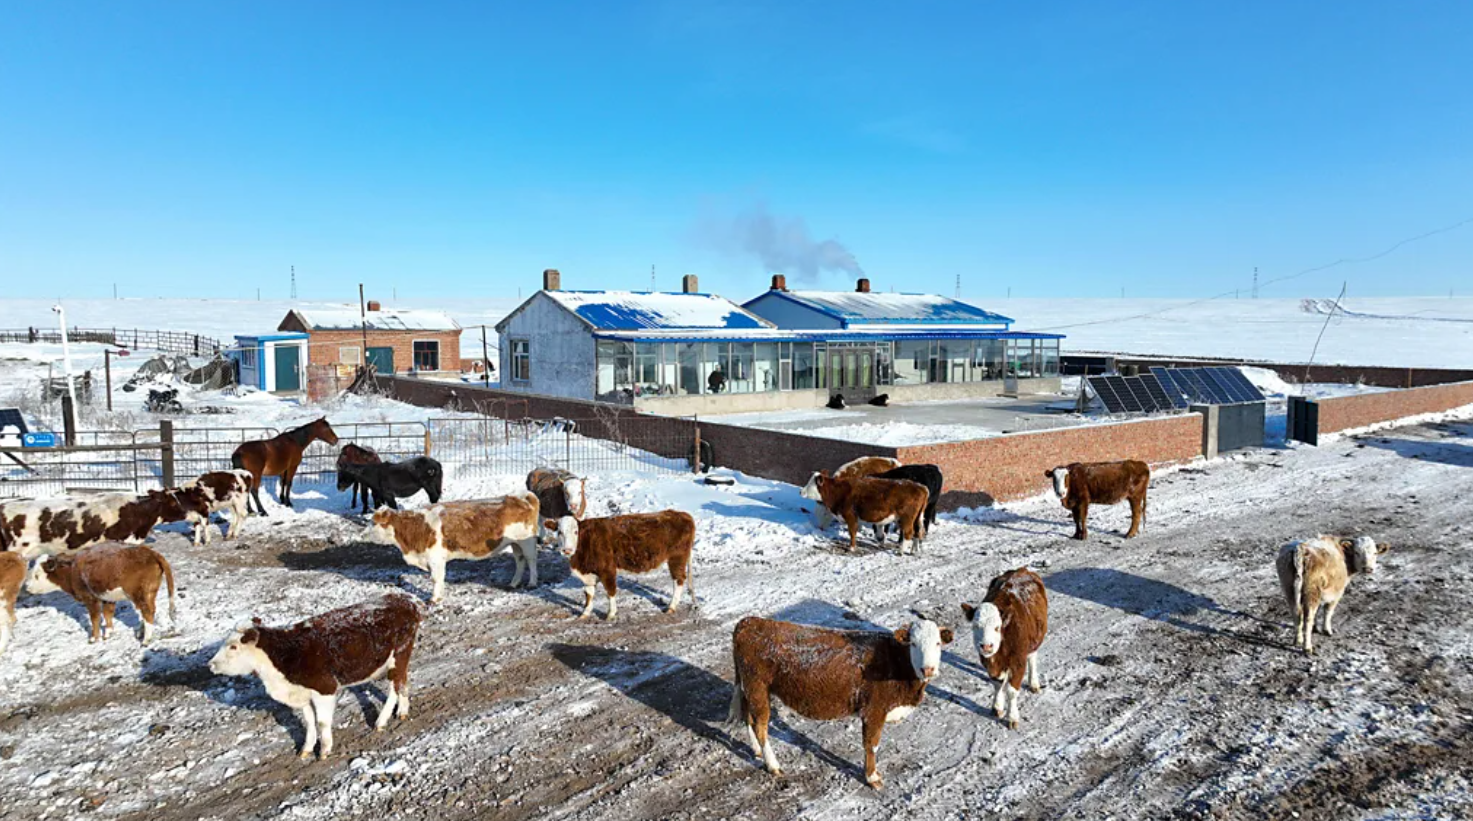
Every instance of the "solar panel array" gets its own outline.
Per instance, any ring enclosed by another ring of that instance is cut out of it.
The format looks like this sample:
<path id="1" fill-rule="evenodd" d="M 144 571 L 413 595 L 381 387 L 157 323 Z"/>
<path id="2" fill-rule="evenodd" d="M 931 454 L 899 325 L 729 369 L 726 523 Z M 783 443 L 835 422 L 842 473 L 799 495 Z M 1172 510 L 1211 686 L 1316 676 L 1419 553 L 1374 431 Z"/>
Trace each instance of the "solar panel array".
<path id="1" fill-rule="evenodd" d="M 1147 374 L 1133 377 L 1113 376 L 1088 376 L 1088 385 L 1110 413 L 1136 413 L 1172 410 L 1185 405 L 1176 405 L 1155 375 Z"/>
<path id="2" fill-rule="evenodd" d="M 1151 367 L 1151 371 L 1167 391 L 1187 404 L 1229 404 L 1266 401 L 1263 395 L 1237 368 L 1223 367 L 1182 368 L 1174 369 Z"/>

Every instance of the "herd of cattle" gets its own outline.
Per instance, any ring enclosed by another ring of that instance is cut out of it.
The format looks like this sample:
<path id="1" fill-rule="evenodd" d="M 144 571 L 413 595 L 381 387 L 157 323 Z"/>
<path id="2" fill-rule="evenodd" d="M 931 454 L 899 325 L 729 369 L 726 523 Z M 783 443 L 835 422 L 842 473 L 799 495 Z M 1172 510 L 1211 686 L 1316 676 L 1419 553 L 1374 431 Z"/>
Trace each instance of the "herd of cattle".
<path id="1" fill-rule="evenodd" d="M 585 480 L 564 470 L 540 468 L 527 475 L 526 491 L 495 499 L 441 502 L 443 469 L 428 456 L 386 464 L 369 448 L 349 443 L 338 454 L 338 488 L 374 505 L 366 539 L 397 545 L 406 563 L 432 575 L 431 605 L 443 601 L 449 560 L 484 560 L 509 551 L 517 564 L 511 586 L 538 586 L 538 548 L 557 548 L 584 589 L 583 619 L 592 615 L 597 586 L 608 598 L 607 621 L 617 618 L 617 573 L 667 569 L 674 585 L 667 612 L 675 611 L 687 590 L 698 607 L 691 568 L 697 530 L 691 514 L 676 510 L 589 518 Z M 230 511 L 226 539 L 235 538 L 251 507 L 266 516 L 258 494 L 263 476 L 279 476 L 278 499 L 290 507 L 292 479 L 310 442 L 338 443 L 328 421 L 321 419 L 268 440 L 243 444 L 232 457 L 233 469 L 207 473 L 183 487 L 146 493 L 0 501 L 0 655 L 11 639 L 18 593 L 64 591 L 86 607 L 92 622 L 91 641 L 112 636 L 115 604 L 129 600 L 142 618 L 142 643 L 150 642 L 156 629 L 155 598 L 166 583 L 173 628 L 175 581 L 169 561 L 142 541 L 161 523 L 189 522 L 195 546 L 210 542 L 212 513 Z M 817 720 L 861 717 L 867 783 L 881 787 L 875 756 L 883 726 L 909 715 L 939 672 L 942 649 L 954 636 L 930 615 L 915 612 L 913 621 L 892 633 L 834 630 L 753 617 L 738 621 L 732 637 L 735 678 L 729 721 L 743 724 L 753 752 L 774 775 L 781 772 L 767 733 L 772 696 L 800 715 Z M 208 664 L 216 675 L 257 675 L 272 699 L 300 710 L 307 732 L 300 756 L 331 753 L 334 704 L 341 689 L 388 676 L 392 685 L 375 727 L 408 713 L 409 663 L 426 606 L 397 591 L 280 629 L 255 621 L 237 628 Z M 944 478 L 934 465 L 903 465 L 891 458 L 867 457 L 813 476 L 800 493 L 814 503 L 820 528 L 842 519 L 853 551 L 861 525 L 870 525 L 879 545 L 895 527 L 903 556 L 921 545 L 933 524 Z M 1048 606 L 1044 580 L 1025 567 L 992 578 L 982 602 L 960 605 L 982 664 L 996 682 L 994 713 L 1016 730 L 1020 689 L 1043 687 L 1037 654 L 1047 634 Z M 1297 645 L 1312 653 L 1316 612 L 1324 605 L 1326 635 L 1351 575 L 1373 571 L 1386 547 L 1366 538 L 1319 537 L 1282 546 L 1276 565 L 1286 600 L 1296 615 Z M 1137 535 L 1145 517 L 1150 471 L 1141 461 L 1061 465 L 1047 473 L 1062 504 L 1073 515 L 1076 539 L 1086 539 L 1089 506 L 1128 502 L 1133 516 L 1127 538 Z M 424 491 L 430 503 L 421 509 L 401 510 L 395 501 Z"/>

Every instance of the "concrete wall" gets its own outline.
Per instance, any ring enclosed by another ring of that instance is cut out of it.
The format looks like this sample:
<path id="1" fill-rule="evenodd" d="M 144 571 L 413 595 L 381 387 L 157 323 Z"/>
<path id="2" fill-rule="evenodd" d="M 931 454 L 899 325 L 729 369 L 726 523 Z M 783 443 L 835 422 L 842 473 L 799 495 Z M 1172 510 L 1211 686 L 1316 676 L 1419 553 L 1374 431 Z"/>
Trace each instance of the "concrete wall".
<path id="1" fill-rule="evenodd" d="M 793 390 L 789 391 L 770 391 L 755 393 L 729 393 L 700 395 L 653 397 L 639 397 L 635 399 L 635 407 L 641 411 L 668 416 L 718 416 L 724 414 L 816 408 L 825 407 L 829 397 L 828 390 Z"/>
<path id="2" fill-rule="evenodd" d="M 838 319 L 795 302 L 788 298 L 780 296 L 775 292 L 770 291 L 755 298 L 743 307 L 783 329 L 816 330 L 840 329 L 843 325 Z"/>
<path id="3" fill-rule="evenodd" d="M 899 448 L 897 457 L 907 464 L 924 463 L 937 464 L 946 478 L 941 505 L 944 509 L 991 504 L 995 500 L 1004 501 L 1026 497 L 1047 490 L 1051 484 L 1044 474 L 1050 468 L 1071 463 L 1136 459 L 1155 465 L 1185 462 L 1202 454 L 1203 416 L 1193 413 L 1108 424 L 1004 435 L 993 438 Z"/>
<path id="4" fill-rule="evenodd" d="M 1004 384 L 1003 380 L 990 380 L 978 382 L 933 383 L 905 385 L 877 386 L 877 392 L 888 393 L 892 402 L 911 402 L 993 397 L 1002 395 Z M 1061 389 L 1061 380 L 1056 377 L 1019 379 L 1019 391 L 1024 394 L 1035 393 L 1058 393 Z"/>
<path id="5" fill-rule="evenodd" d="M 1427 413 L 1441 412 L 1473 404 L 1473 380 L 1456 383 L 1318 400 L 1319 416 L 1319 431 L 1321 435 Z"/>
<path id="6" fill-rule="evenodd" d="M 591 400 L 596 387 L 595 344 L 590 327 L 540 291 L 518 312 L 507 318 L 500 332 L 500 376 L 502 389 L 541 395 Z M 513 381 L 512 341 L 521 339 L 530 341 L 530 380 L 526 382 Z"/>

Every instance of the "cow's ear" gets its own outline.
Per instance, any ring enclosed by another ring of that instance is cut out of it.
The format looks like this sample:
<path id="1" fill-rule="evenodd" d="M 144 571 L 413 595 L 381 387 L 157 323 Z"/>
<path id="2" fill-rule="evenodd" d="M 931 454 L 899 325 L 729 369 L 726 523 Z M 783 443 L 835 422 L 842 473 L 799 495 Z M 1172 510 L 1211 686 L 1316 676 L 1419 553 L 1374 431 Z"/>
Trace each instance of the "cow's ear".
<path id="1" fill-rule="evenodd" d="M 543 525 L 544 529 L 552 531 L 558 530 L 558 522 L 552 518 L 543 519 Z"/>
<path id="2" fill-rule="evenodd" d="M 1384 543 L 1378 543 L 1376 547 L 1376 552 L 1378 555 L 1387 553 L 1391 548 L 1390 544 Z"/>
<path id="3" fill-rule="evenodd" d="M 961 608 L 969 622 L 974 620 L 975 615 L 977 611 L 977 607 L 971 604 L 965 602 L 961 604 Z"/>
<path id="4" fill-rule="evenodd" d="M 1342 549 L 1350 549 L 1354 547 L 1354 541 L 1350 539 L 1339 539 L 1339 544 Z"/>
<path id="5" fill-rule="evenodd" d="M 908 645 L 910 642 L 910 630 L 909 625 L 898 629 L 894 631 L 894 638 L 903 645 Z"/>
<path id="6" fill-rule="evenodd" d="M 941 642 L 944 644 L 950 644 L 954 638 L 954 633 L 952 629 L 948 628 L 941 628 L 940 633 Z"/>
<path id="7" fill-rule="evenodd" d="M 1055 474 L 1055 469 L 1047 469 L 1044 474 L 1046 478 L 1052 479 Z"/>

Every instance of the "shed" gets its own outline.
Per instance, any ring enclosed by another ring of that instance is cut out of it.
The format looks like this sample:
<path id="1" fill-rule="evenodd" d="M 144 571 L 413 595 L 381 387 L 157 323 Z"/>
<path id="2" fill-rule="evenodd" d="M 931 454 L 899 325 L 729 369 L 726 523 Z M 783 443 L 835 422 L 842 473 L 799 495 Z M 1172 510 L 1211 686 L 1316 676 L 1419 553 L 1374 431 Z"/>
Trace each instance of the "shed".
<path id="1" fill-rule="evenodd" d="M 258 335 L 236 335 L 234 347 L 226 354 L 238 364 L 240 384 L 255 387 L 263 391 L 285 393 L 302 391 L 305 386 L 306 358 L 303 353 L 308 344 L 309 334 L 298 332 Z"/>
<path id="2" fill-rule="evenodd" d="M 311 306 L 291 310 L 278 326 L 279 331 L 305 333 L 309 339 L 309 360 L 312 365 L 362 365 L 366 340 L 367 360 L 381 373 L 409 372 L 422 373 L 460 373 L 460 326 L 444 311 L 418 309 L 385 309 L 376 301 L 369 301 L 365 312 L 352 305 Z"/>

